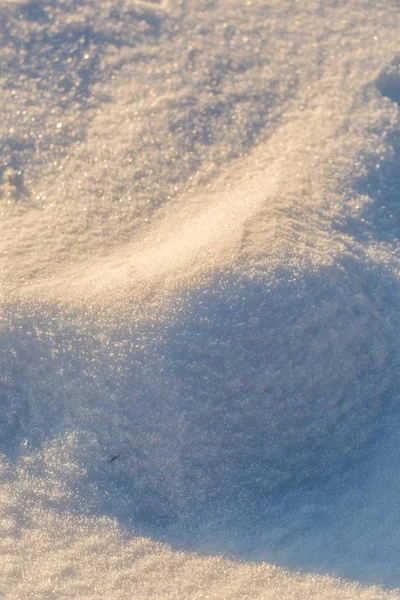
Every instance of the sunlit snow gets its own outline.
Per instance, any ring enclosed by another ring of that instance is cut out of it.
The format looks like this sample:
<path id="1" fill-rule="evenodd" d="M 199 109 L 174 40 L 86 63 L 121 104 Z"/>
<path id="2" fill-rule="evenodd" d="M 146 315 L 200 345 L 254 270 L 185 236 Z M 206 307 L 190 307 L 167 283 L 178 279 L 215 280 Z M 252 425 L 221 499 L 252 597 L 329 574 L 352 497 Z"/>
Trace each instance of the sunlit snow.
<path id="1" fill-rule="evenodd" d="M 400 109 L 399 6 L 396 0 L 46 0 L 0 0 L 0 215 L 0 552 L 0 596 L 9 599 L 272 599 L 400 599 L 400 411 L 400 359 L 398 349 L 400 333 Z"/>

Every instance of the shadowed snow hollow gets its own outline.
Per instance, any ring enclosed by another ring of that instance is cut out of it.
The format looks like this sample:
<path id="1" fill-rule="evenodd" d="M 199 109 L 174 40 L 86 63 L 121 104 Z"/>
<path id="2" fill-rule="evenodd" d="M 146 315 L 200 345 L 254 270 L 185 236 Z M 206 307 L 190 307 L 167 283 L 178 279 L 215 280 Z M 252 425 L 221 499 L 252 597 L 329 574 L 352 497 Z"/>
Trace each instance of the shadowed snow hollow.
<path id="1" fill-rule="evenodd" d="M 15 306 L 2 336 L 2 395 L 6 418 L 1 421 L 1 451 L 14 458 L 20 451 L 20 445 L 34 447 L 72 430 L 85 432 L 93 442 L 80 448 L 88 477 L 97 487 L 102 508 L 139 525 L 175 521 L 178 517 L 248 502 L 263 503 L 274 492 L 301 484 L 316 485 L 356 461 L 378 426 L 382 408 L 393 383 L 390 355 L 397 330 L 389 310 L 393 284 L 383 271 L 351 262 L 300 274 L 282 271 L 274 280 L 252 280 L 245 277 L 218 277 L 206 287 L 183 297 L 158 324 L 123 327 L 107 336 L 98 325 L 88 326 L 70 316 L 41 307 L 36 311 L 21 310 L 17 319 Z M 381 304 L 386 306 L 385 316 L 379 313 Z M 107 463 L 116 454 L 119 460 Z"/>

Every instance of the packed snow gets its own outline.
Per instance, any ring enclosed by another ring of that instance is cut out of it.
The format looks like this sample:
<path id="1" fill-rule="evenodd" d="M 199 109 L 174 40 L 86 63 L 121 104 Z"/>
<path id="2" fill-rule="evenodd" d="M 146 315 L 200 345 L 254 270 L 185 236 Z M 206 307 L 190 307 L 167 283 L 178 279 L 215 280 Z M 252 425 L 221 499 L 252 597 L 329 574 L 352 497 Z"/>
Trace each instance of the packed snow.
<path id="1" fill-rule="evenodd" d="M 400 355 L 400 203 L 400 6 L 398 0 L 0 0 L 0 215 L 0 528 L 0 596 L 9 599 L 246 599 L 387 600 L 400 598 Z"/>

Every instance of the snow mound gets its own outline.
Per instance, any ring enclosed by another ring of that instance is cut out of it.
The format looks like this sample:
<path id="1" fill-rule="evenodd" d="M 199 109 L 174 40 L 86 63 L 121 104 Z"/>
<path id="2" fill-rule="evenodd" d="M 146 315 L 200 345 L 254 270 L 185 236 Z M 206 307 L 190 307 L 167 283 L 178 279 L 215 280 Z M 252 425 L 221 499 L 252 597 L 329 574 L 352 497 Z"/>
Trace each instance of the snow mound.
<path id="1" fill-rule="evenodd" d="M 34 448 L 69 431 L 84 431 L 104 450 L 99 465 L 118 454 L 112 472 L 126 492 L 124 512 L 139 526 L 141 519 L 174 521 L 202 509 L 215 510 L 246 502 L 266 503 L 272 494 L 288 487 L 303 485 L 314 486 L 357 461 L 379 427 L 380 417 L 388 407 L 389 397 L 398 383 L 393 367 L 393 350 L 398 332 L 395 315 L 386 307 L 396 287 L 386 272 L 351 261 L 346 264 L 300 273 L 282 271 L 272 280 L 254 280 L 242 277 L 217 277 L 206 286 L 182 296 L 178 305 L 172 305 L 159 323 L 123 326 L 113 333 L 44 307 L 17 312 L 14 306 L 8 312 L 8 329 L 2 333 L 2 391 L 6 417 L 1 424 L 1 450 L 15 459 L 27 445 Z M 96 480 L 96 468 L 89 462 L 87 469 Z"/>

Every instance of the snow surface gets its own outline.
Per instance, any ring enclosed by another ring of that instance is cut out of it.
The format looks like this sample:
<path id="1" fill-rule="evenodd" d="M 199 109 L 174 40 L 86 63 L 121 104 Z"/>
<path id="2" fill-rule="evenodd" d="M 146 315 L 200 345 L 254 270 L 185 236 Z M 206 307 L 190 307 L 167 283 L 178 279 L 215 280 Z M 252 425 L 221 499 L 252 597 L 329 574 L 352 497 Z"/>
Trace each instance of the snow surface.
<path id="1" fill-rule="evenodd" d="M 400 60 L 399 47 L 400 7 L 397 0 L 176 0 L 0 0 L 0 81 L 2 93 L 0 128 L 0 362 L 0 548 L 0 596 L 9 599 L 334 599 L 400 599 L 400 412 L 400 359 L 397 346 L 400 333 Z"/>

